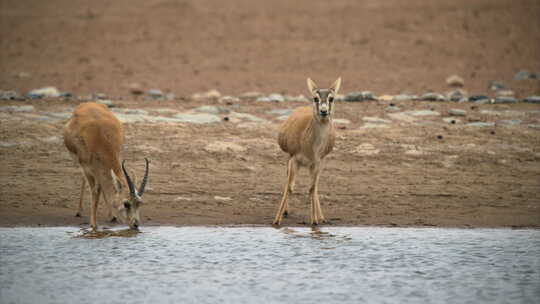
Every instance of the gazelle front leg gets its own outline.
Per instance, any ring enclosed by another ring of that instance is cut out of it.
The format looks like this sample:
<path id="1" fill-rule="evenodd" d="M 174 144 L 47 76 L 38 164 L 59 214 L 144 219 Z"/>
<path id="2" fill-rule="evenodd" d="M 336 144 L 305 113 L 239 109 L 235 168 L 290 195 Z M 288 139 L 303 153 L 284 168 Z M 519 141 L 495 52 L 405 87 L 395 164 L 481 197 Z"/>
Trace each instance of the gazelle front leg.
<path id="1" fill-rule="evenodd" d="M 320 174 L 320 164 L 315 164 L 310 167 L 310 172 L 312 179 L 312 184 L 310 188 L 310 192 L 311 214 L 311 225 L 318 225 L 319 221 L 323 223 L 326 222 L 321 209 L 318 193 L 318 186 Z"/>
<path id="2" fill-rule="evenodd" d="M 82 205 L 83 203 L 86 184 L 86 178 L 83 174 L 82 179 L 80 195 L 80 198 L 78 210 L 76 214 L 76 217 L 81 217 L 83 209 Z"/>
<path id="3" fill-rule="evenodd" d="M 274 225 L 279 225 L 283 217 L 285 211 L 288 210 L 288 196 L 291 191 L 291 184 L 293 186 L 296 173 L 298 166 L 294 158 L 290 158 L 288 162 L 287 179 L 287 183 L 284 190 L 282 198 L 277 213 L 273 222 Z"/>

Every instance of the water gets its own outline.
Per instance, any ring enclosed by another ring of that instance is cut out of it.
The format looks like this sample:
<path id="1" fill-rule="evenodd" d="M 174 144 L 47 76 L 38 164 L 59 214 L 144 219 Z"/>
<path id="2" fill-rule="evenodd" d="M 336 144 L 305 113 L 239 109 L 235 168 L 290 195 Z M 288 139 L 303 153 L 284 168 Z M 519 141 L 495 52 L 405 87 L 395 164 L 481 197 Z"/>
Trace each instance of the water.
<path id="1" fill-rule="evenodd" d="M 328 227 L 313 231 L 309 228 L 215 227 L 144 227 L 142 233 L 125 237 L 80 238 L 81 232 L 76 228 L 0 228 L 0 303 L 289 303 L 537 303 L 540 298 L 540 230 L 478 229 L 352 228 Z"/>

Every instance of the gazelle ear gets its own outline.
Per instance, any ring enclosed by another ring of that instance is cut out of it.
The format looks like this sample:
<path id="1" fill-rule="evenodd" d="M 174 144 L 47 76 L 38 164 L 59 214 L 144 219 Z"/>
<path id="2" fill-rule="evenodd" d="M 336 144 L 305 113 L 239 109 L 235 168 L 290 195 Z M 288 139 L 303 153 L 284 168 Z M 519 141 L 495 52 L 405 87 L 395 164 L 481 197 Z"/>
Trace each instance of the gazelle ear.
<path id="1" fill-rule="evenodd" d="M 316 90 L 318 89 L 317 86 L 313 80 L 310 79 L 312 78 L 307 78 L 307 85 L 309 90 L 312 95 L 314 95 Z"/>
<path id="2" fill-rule="evenodd" d="M 337 94 L 340 88 L 341 84 L 341 77 L 339 77 L 332 85 L 330 88 L 332 90 L 333 90 L 335 94 Z"/>

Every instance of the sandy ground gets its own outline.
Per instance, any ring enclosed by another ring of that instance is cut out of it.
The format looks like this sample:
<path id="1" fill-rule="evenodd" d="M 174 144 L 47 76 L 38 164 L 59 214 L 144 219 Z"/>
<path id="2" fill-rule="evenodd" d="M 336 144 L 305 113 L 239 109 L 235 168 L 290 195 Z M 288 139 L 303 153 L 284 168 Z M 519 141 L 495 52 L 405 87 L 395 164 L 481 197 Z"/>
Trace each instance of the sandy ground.
<path id="1" fill-rule="evenodd" d="M 540 72 L 540 3 L 536 1 L 396 1 L 315 1 L 227 1 L 223 2 L 207 1 L 0 1 L 0 89 L 22 92 L 50 84 L 79 97 L 101 92 L 111 97 L 119 108 L 147 109 L 168 108 L 180 113 L 205 104 L 218 106 L 218 101 L 198 101 L 188 98 L 193 93 L 215 88 L 224 94 L 238 95 L 247 91 L 305 94 L 305 77 L 310 76 L 323 85 L 342 75 L 344 92 L 369 89 L 378 95 L 404 92 L 421 94 L 429 90 L 446 91 L 445 77 L 456 73 L 465 79 L 465 89 L 471 94 L 494 94 L 486 88 L 490 80 L 502 81 L 520 98 L 540 93 L 539 80 L 512 81 L 518 69 Z M 528 125 L 539 125 L 538 104 L 484 105 L 404 101 L 395 103 L 403 111 L 432 109 L 446 117 L 449 108 L 465 109 L 468 115 L 452 125 L 438 116 L 422 117 L 413 122 L 391 119 L 385 109 L 390 102 L 339 103 L 335 117 L 347 119 L 352 123 L 341 126 L 336 150 L 331 154 L 321 178 L 320 191 L 324 213 L 335 225 L 371 225 L 481 227 L 540 227 L 540 131 Z M 293 108 L 303 103 L 262 103 L 244 99 L 226 107 L 267 119 L 271 123 L 243 128 L 231 121 L 205 125 L 152 123 L 126 124 L 125 159 L 141 174 L 144 156 L 152 159 L 151 176 L 143 217 L 145 225 L 269 224 L 274 216 L 285 180 L 286 155 L 276 145 L 277 119 L 267 111 L 277 108 Z M 1 105 L 34 105 L 34 113 L 3 113 L 0 122 L 0 155 L 0 226 L 31 225 L 87 225 L 87 207 L 83 218 L 75 218 L 80 182 L 79 172 L 60 141 L 63 120 L 42 121 L 35 114 L 71 110 L 79 101 L 41 100 L 33 101 L 1 101 Z M 309 174 L 303 170 L 298 181 L 298 190 L 291 200 L 291 215 L 283 224 L 300 226 L 309 220 L 307 192 Z M 150 101 L 129 95 L 129 84 L 140 83 L 143 89 L 156 88 L 176 94 L 175 101 Z M 208 144 L 233 141 L 245 151 L 208 152 Z M 366 115 L 392 120 L 387 128 L 364 129 Z M 466 127 L 465 122 L 497 122 L 493 128 Z M 518 117 L 521 123 L 508 128 L 499 121 Z M 99 222 L 107 225 L 103 212 Z"/>

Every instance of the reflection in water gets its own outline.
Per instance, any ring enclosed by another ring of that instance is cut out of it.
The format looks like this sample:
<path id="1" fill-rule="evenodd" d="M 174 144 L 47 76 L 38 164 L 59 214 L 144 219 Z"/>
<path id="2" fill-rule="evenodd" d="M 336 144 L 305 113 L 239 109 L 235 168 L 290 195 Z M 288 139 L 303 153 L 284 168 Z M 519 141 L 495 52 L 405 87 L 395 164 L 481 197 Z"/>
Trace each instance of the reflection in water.
<path id="1" fill-rule="evenodd" d="M 112 230 L 104 228 L 103 230 L 99 230 L 95 231 L 91 229 L 87 228 L 81 228 L 81 234 L 75 236 L 75 238 L 94 239 L 100 239 L 112 237 L 134 237 L 141 233 L 139 230 L 131 229 Z"/>
<path id="2" fill-rule="evenodd" d="M 61 227 L 57 228 L 0 228 L 0 303 L 255 303 L 302 303 L 306 302 L 341 303 L 536 303 L 540 296 L 540 230 L 399 228 L 341 227 L 286 228 L 240 227 L 143 227 L 143 233 L 129 230 L 105 230 L 96 232 Z"/>

